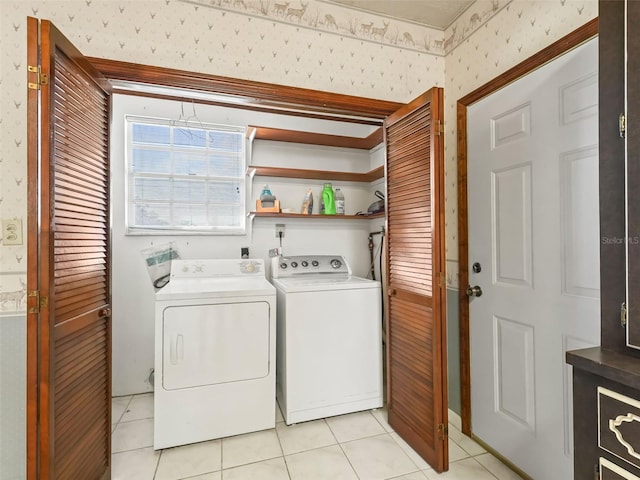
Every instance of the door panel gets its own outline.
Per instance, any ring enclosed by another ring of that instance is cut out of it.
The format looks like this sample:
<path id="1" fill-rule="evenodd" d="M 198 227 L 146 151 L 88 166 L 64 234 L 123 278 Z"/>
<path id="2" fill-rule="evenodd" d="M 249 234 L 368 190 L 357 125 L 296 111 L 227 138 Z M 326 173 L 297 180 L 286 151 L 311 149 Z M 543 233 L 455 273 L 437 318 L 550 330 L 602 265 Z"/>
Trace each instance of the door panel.
<path id="1" fill-rule="evenodd" d="M 442 118 L 442 89 L 434 88 L 389 117 L 385 123 L 387 154 L 386 176 L 387 180 L 387 260 L 388 290 L 387 315 L 389 423 L 438 472 L 448 469 L 448 445 L 445 427 L 447 423 L 447 405 L 444 291 L 442 282 L 444 265 L 443 162 L 442 140 L 438 128 Z"/>
<path id="2" fill-rule="evenodd" d="M 484 294 L 470 299 L 470 344 L 472 433 L 533 478 L 572 478 L 570 377 L 565 370 L 565 351 L 572 345 L 593 345 L 599 342 L 599 261 L 598 152 L 597 40 L 592 40 L 471 106 L 468 111 L 469 284 L 481 286 Z M 477 262 L 482 266 L 478 273 L 469 267 Z"/>
<path id="3" fill-rule="evenodd" d="M 110 410 L 111 402 L 110 373 L 111 365 L 109 175 L 108 152 L 109 94 L 102 86 L 104 82 L 77 50 L 49 21 L 30 18 L 28 22 L 28 64 L 39 67 L 30 70 L 28 125 L 31 132 L 38 133 L 29 137 L 29 206 L 28 286 L 29 290 L 28 321 L 28 376 L 28 409 L 39 413 L 28 424 L 28 479 L 76 478 L 101 479 L 110 477 Z"/>

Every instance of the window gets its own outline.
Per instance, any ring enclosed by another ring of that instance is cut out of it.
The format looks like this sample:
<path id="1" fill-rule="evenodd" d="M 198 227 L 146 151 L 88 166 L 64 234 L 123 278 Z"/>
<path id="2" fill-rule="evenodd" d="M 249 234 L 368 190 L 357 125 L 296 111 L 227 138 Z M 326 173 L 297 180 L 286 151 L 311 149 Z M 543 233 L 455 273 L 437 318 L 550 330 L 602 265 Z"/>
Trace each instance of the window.
<path id="1" fill-rule="evenodd" d="M 245 207 L 246 201 L 245 168 L 245 127 L 225 126 L 182 121 L 176 122 L 161 119 L 126 116 L 127 198 L 127 233 L 167 234 L 188 233 L 245 234 Z"/>

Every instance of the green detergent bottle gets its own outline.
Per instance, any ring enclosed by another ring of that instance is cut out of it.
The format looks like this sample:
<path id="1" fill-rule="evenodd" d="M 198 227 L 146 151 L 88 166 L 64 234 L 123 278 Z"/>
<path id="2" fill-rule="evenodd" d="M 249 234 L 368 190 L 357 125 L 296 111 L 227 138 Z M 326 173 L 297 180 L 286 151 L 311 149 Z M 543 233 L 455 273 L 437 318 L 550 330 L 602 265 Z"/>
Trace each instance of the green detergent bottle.
<path id="1" fill-rule="evenodd" d="M 332 188 L 332 184 L 326 182 L 322 191 L 322 198 L 324 206 L 324 211 L 322 212 L 326 215 L 336 215 L 336 209 L 334 192 Z"/>

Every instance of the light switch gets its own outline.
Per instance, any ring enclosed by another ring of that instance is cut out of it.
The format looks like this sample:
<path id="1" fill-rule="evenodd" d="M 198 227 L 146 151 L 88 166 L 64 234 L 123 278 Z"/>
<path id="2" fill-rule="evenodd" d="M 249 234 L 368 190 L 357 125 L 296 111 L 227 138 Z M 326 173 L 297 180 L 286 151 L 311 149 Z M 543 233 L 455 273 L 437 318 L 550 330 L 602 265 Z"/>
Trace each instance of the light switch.
<path id="1" fill-rule="evenodd" d="M 14 218 L 12 219 L 2 219 L 2 237 L 4 245 L 23 245 L 22 219 Z"/>

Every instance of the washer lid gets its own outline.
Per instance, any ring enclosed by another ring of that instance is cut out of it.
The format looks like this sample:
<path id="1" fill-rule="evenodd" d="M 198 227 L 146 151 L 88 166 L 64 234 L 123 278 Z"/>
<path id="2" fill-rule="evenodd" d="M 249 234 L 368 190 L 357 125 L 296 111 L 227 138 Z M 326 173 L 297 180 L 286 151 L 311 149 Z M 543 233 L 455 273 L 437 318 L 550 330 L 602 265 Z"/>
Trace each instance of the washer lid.
<path id="1" fill-rule="evenodd" d="M 156 301 L 171 300 L 197 299 L 258 296 L 275 295 L 275 289 L 272 284 L 262 277 L 244 277 L 240 278 L 234 277 L 223 278 L 209 277 L 203 278 L 193 278 L 173 279 L 163 288 L 156 293 Z"/>
<path id="2" fill-rule="evenodd" d="M 364 278 L 347 275 L 322 274 L 316 275 L 303 275 L 295 277 L 289 277 L 274 279 L 272 281 L 275 286 L 286 293 L 303 292 L 316 292 L 340 290 L 368 289 L 380 289 L 380 282 Z"/>

